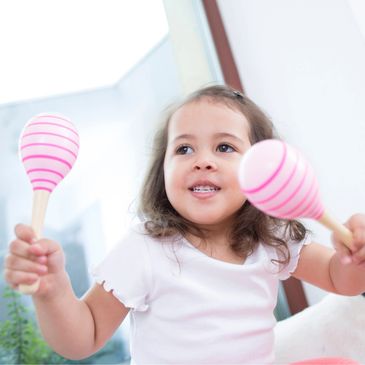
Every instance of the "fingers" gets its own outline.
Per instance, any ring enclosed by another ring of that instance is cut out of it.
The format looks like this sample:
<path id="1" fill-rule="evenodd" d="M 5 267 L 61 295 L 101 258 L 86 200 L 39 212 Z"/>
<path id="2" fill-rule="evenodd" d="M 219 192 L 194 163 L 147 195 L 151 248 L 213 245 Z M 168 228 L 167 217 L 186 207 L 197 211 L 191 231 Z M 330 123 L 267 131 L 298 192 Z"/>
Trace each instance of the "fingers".
<path id="1" fill-rule="evenodd" d="M 14 230 L 17 237 L 18 238 L 29 243 L 33 243 L 31 242 L 36 239 L 36 236 L 34 230 L 29 226 L 22 224 L 17 224 Z"/>
<path id="2" fill-rule="evenodd" d="M 41 253 L 44 252 L 40 249 L 38 244 L 30 245 L 27 243 L 18 239 L 12 241 L 9 246 L 9 253 L 14 256 L 19 257 L 26 258 L 37 262 L 43 264 L 47 262 L 47 258 Z"/>
<path id="3" fill-rule="evenodd" d="M 22 257 L 29 257 L 29 250 L 30 246 L 29 243 L 26 242 L 19 239 L 16 239 L 10 243 L 9 248 L 10 253 Z"/>
<path id="4" fill-rule="evenodd" d="M 5 280 L 9 283 L 11 287 L 15 289 L 16 288 L 21 284 L 31 285 L 39 279 L 39 277 L 37 274 L 33 273 L 24 272 L 5 269 L 4 272 L 4 276 Z"/>
<path id="5" fill-rule="evenodd" d="M 29 253 L 37 256 L 41 256 L 43 255 L 48 256 L 60 250 L 60 245 L 54 241 L 47 239 L 40 239 L 34 244 L 29 246 L 29 250 L 28 248 Z"/>
<path id="6" fill-rule="evenodd" d="M 363 214 L 354 214 L 345 224 L 345 225 L 352 233 L 353 237 L 353 241 L 354 251 L 356 251 L 362 247 L 365 243 L 365 215 Z"/>
<path id="7" fill-rule="evenodd" d="M 351 263 L 355 265 L 365 267 L 365 214 L 354 214 L 344 225 L 352 232 L 353 242 L 351 251 L 345 248 L 339 239 L 333 234 L 333 243 L 337 251 L 340 255 L 342 264 L 347 264 Z"/>
<path id="8" fill-rule="evenodd" d="M 4 264 L 4 276 L 5 280 L 9 283 L 12 288 L 16 289 L 20 284 L 24 284 L 28 285 L 32 284 L 38 280 L 40 276 L 47 274 L 48 270 L 47 266 L 30 260 L 22 257 L 10 254 L 6 256 Z"/>
<path id="9" fill-rule="evenodd" d="M 345 224 L 345 226 L 349 228 L 352 231 L 356 229 L 357 228 L 365 228 L 365 215 L 363 214 L 355 214 L 351 216 L 351 217 Z"/>
<path id="10" fill-rule="evenodd" d="M 355 264 L 365 266 L 365 214 L 355 214 L 346 222 L 345 226 L 351 230 L 353 237 L 353 247 L 351 255 L 351 262 Z"/>
<path id="11" fill-rule="evenodd" d="M 355 264 L 360 265 L 365 267 L 365 246 L 363 246 L 355 252 L 353 253 L 352 258 L 352 262 Z"/>
<path id="12" fill-rule="evenodd" d="M 350 218 L 344 225 L 351 231 L 352 235 L 351 249 L 347 248 L 338 235 L 332 233 L 332 241 L 335 248 L 338 253 L 343 264 L 348 264 L 352 263 L 361 264 L 361 262 L 365 261 L 365 253 L 364 249 L 365 243 L 365 214 L 353 214 Z"/>
<path id="13" fill-rule="evenodd" d="M 40 275 L 47 273 L 48 269 L 48 267 L 47 266 L 18 256 L 12 255 L 7 255 L 5 259 L 4 267 L 8 270 L 36 273 Z"/>
<path id="14" fill-rule="evenodd" d="M 354 229 L 353 234 L 353 242 L 356 249 L 360 249 L 364 246 L 365 242 L 365 228 L 358 227 Z"/>
<path id="15" fill-rule="evenodd" d="M 62 255 L 62 250 L 60 245 L 53 241 L 46 239 L 41 239 L 32 244 L 30 244 L 35 238 L 34 232 L 32 228 L 23 224 L 19 224 L 15 227 L 15 231 L 17 238 L 10 243 L 9 248 L 9 253 L 6 257 L 4 263 L 4 277 L 8 284 L 14 288 L 21 284 L 29 285 L 34 283 L 41 277 L 50 273 L 54 273 L 57 268 L 60 267 L 63 262 L 60 258 Z M 60 254 L 54 255 L 56 259 L 50 255 L 58 251 Z"/>
<path id="16" fill-rule="evenodd" d="M 9 251 L 13 254 L 17 256 L 29 258 L 33 258 L 35 256 L 39 257 L 49 255 L 59 250 L 60 248 L 59 244 L 51 240 L 45 239 L 40 239 L 35 243 L 31 245 L 25 241 L 20 239 L 16 239 L 10 243 L 9 247 Z"/>

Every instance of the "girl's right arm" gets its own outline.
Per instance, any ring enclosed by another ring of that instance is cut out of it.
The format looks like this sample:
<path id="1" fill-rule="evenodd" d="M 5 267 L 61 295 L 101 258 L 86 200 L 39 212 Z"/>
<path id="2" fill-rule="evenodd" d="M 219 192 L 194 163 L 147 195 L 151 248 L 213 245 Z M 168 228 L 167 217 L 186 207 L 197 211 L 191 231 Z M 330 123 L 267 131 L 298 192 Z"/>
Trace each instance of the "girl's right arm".
<path id="1" fill-rule="evenodd" d="M 17 288 L 20 284 L 31 284 L 40 278 L 40 286 L 36 293 L 32 296 L 42 334 L 50 346 L 58 353 L 67 358 L 77 360 L 90 356 L 102 347 L 122 322 L 129 310 L 110 292 L 105 291 L 101 285 L 97 284 L 81 299 L 77 298 L 74 293 L 68 276 L 64 268 L 65 264 L 64 254 L 60 245 L 53 241 L 42 239 L 35 244 L 30 245 L 34 236 L 34 232 L 30 227 L 23 225 L 17 225 L 15 231 L 17 238 L 10 244 L 9 253 L 6 258 L 4 275 L 6 280 L 13 288 Z"/>

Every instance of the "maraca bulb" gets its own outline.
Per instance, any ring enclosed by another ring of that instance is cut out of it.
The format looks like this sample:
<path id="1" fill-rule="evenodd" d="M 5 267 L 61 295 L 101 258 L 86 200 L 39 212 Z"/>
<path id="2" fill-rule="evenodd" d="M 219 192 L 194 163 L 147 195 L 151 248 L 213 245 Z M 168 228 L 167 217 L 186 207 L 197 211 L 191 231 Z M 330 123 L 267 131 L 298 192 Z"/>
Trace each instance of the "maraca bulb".
<path id="1" fill-rule="evenodd" d="M 262 141 L 253 145 L 245 154 L 240 165 L 239 176 L 239 180 L 242 191 L 246 196 L 250 203 L 267 214 L 278 218 L 293 219 L 304 217 L 318 219 L 322 216 L 324 209 L 320 200 L 318 184 L 316 177 L 312 168 L 299 152 L 292 147 L 281 141 L 272 139 Z"/>
<path id="2" fill-rule="evenodd" d="M 79 136 L 75 127 L 68 119 L 59 115 L 45 114 L 41 114 L 32 118 L 25 126 L 21 134 L 19 147 L 21 158 L 34 190 L 44 190 L 51 192 L 66 175 L 68 174 L 76 160 L 79 148 Z"/>

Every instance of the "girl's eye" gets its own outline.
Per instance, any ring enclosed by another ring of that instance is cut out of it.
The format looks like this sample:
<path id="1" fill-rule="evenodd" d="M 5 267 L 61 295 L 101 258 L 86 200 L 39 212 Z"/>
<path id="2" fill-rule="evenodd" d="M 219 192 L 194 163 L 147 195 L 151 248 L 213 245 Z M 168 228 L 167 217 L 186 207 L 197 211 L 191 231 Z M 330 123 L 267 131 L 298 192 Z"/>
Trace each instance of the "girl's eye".
<path id="1" fill-rule="evenodd" d="M 223 152 L 230 153 L 235 151 L 235 149 L 231 146 L 227 144 L 223 143 L 224 144 L 220 144 L 217 148 L 219 152 Z"/>
<path id="2" fill-rule="evenodd" d="M 177 154 L 186 155 L 184 154 L 189 154 L 193 152 L 192 148 L 190 146 L 182 145 L 184 146 L 180 146 L 176 151 Z"/>

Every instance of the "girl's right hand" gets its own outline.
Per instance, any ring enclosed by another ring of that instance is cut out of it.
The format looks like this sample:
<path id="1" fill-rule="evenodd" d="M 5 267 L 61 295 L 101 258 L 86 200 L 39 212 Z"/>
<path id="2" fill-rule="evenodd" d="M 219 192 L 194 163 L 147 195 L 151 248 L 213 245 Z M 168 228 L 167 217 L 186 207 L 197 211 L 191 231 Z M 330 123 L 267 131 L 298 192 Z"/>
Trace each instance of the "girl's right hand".
<path id="1" fill-rule="evenodd" d="M 15 228 L 16 239 L 11 242 L 9 248 L 9 252 L 5 259 L 4 268 L 5 266 L 4 275 L 5 279 L 13 289 L 17 289 L 20 284 L 30 285 L 40 279 L 39 289 L 32 295 L 37 296 L 45 296 L 52 295 L 57 292 L 61 285 L 65 285 L 68 280 L 68 276 L 65 270 L 65 257 L 62 249 L 60 245 L 54 241 L 46 239 L 35 240 L 35 233 L 31 227 L 19 223 Z"/>

